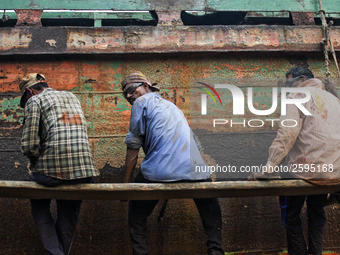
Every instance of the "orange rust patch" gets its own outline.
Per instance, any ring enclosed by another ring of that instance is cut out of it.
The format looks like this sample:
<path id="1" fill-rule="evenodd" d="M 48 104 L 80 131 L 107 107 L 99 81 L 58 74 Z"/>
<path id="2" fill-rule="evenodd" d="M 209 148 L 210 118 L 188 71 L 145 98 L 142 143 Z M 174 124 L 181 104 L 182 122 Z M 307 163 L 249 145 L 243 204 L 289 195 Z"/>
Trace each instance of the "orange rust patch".
<path id="1" fill-rule="evenodd" d="M 301 158 L 303 157 L 299 157 L 297 160 L 296 164 L 306 164 L 307 163 L 306 158 L 306 157 Z"/>
<path id="2" fill-rule="evenodd" d="M 68 125 L 69 124 L 69 120 L 68 115 L 66 112 L 64 112 L 61 118 L 61 121 Z"/>
<path id="3" fill-rule="evenodd" d="M 82 121 L 81 122 L 81 118 L 78 114 L 74 114 L 70 119 L 70 123 L 73 124 L 77 125 L 81 125 Z"/>
<path id="4" fill-rule="evenodd" d="M 327 120 L 328 112 L 328 111 L 329 110 L 325 109 L 322 115 L 321 115 L 323 119 Z"/>
<path id="5" fill-rule="evenodd" d="M 59 60 L 48 62 L 38 62 L 31 60 L 21 60 L 20 62 L 16 61 L 0 63 L 0 69 L 6 78 L 1 81 L 6 86 L 2 86 L 0 91 L 4 93 L 9 92 L 19 92 L 18 82 L 28 73 L 35 72 L 40 73 L 45 75 L 48 85 L 54 89 L 59 90 L 71 90 L 78 86 L 78 73 L 77 62 L 73 61 L 63 61 Z"/>
<path id="6" fill-rule="evenodd" d="M 119 90 L 120 88 L 120 84 L 115 75 L 121 73 L 121 68 L 117 68 L 112 65 L 112 61 L 102 61 L 96 62 L 91 63 L 83 62 L 81 64 L 81 70 L 82 82 L 87 83 L 91 83 L 91 87 L 96 91 L 110 91 L 114 89 Z"/>
<path id="7" fill-rule="evenodd" d="M 131 111 L 130 110 L 126 110 L 121 112 L 123 116 L 124 115 L 129 116 L 131 115 Z"/>
<path id="8" fill-rule="evenodd" d="M 81 125 L 82 123 L 81 117 L 77 114 L 75 114 L 71 117 L 70 118 L 67 112 L 64 112 L 60 120 L 66 124 L 67 125 Z"/>
<path id="9" fill-rule="evenodd" d="M 12 83 L 7 84 L 3 83 L 0 88 L 0 93 L 11 92 L 18 92 L 18 85 L 13 83 L 11 84 Z"/>

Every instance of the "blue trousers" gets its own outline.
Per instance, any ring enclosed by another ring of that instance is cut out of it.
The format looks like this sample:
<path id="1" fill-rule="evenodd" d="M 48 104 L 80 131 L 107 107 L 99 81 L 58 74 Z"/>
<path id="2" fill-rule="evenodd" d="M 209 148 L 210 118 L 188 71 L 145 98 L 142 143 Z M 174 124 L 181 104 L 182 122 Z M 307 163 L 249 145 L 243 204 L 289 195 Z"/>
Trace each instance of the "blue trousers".
<path id="1" fill-rule="evenodd" d="M 40 237 L 45 248 L 50 255 L 65 255 L 69 254 L 75 232 L 79 214 L 82 201 L 80 200 L 62 200 L 58 199 L 56 200 L 57 206 L 57 218 L 55 223 L 53 219 L 50 210 L 50 205 L 51 199 L 31 199 L 31 207 L 32 215 L 36 223 Z M 30 176 L 33 181 L 39 184 L 49 187 L 57 186 L 63 184 L 91 183 L 95 182 L 92 177 L 72 180 L 62 180 L 34 173 Z"/>
<path id="2" fill-rule="evenodd" d="M 322 244 L 324 229 L 326 222 L 326 215 L 324 210 L 324 206 L 328 196 L 323 194 L 321 195 L 295 196 L 280 196 L 280 200 L 282 221 L 286 228 L 287 236 L 288 253 L 291 255 L 306 255 L 311 254 L 318 255 L 322 255 Z M 306 200 L 307 204 L 308 222 L 308 249 L 304 238 L 300 216 L 300 212 Z"/>

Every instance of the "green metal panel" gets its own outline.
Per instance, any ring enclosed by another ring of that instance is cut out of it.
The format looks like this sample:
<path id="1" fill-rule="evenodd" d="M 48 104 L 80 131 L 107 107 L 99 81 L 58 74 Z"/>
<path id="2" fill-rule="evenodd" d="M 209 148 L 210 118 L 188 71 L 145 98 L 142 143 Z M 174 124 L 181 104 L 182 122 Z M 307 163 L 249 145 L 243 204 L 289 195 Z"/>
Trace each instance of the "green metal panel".
<path id="1" fill-rule="evenodd" d="M 74 11 L 62 12 L 48 12 L 44 11 L 41 16 L 42 19 L 97 19 L 134 19 L 147 20 L 151 20 L 153 19 L 150 13 L 148 12 L 93 12 L 78 12 Z M 5 13 L 9 18 L 10 19 L 17 19 L 17 15 L 16 12 L 12 11 L 6 11 Z M 1 14 L 3 14 L 3 12 L 0 13 Z"/>
<path id="2" fill-rule="evenodd" d="M 148 10 L 149 8 L 146 2 L 138 0 L 133 0 L 128 2 L 115 0 L 113 1 L 89 0 L 81 0 L 77 1 L 67 0 L 18 0 L 14 1 L 5 1 L 0 4 L 0 9 L 54 9 L 77 10 Z"/>
<path id="3" fill-rule="evenodd" d="M 41 19 L 92 19 L 96 20 L 109 19 L 136 19 L 140 20 L 149 21 L 154 20 L 149 12 L 106 12 L 100 11 L 102 12 L 68 11 L 44 11 L 41 15 Z M 265 11 L 257 12 L 249 11 L 246 17 L 248 18 L 253 17 L 283 18 L 289 18 L 289 11 Z M 9 19 L 17 19 L 17 15 L 15 11 L 6 11 L 5 13 L 1 10 L 0 15 L 1 17 L 3 14 L 7 15 Z M 188 13 L 199 16 L 202 16 L 209 13 L 213 13 L 214 12 L 198 11 L 188 11 Z M 330 13 L 326 13 L 326 18 L 340 18 L 340 13 L 332 12 Z M 315 12 L 314 16 L 317 17 L 321 16 Z"/>
<path id="4" fill-rule="evenodd" d="M 315 12 L 319 10 L 318 4 L 318 0 L 289 0 L 283 1 L 277 0 L 273 1 L 261 0 L 251 0 L 231 1 L 211 0 L 207 0 L 207 6 L 214 10 L 225 11 L 277 11 L 287 10 L 288 11 L 296 11 Z M 338 5 L 338 1 L 328 0 L 323 2 L 323 8 L 327 11 L 334 10 L 335 5 Z"/>
<path id="5" fill-rule="evenodd" d="M 55 9 L 78 10 L 161 10 L 165 11 L 174 10 L 193 10 L 216 11 L 280 11 L 284 10 L 293 11 L 317 12 L 319 8 L 317 0 L 288 0 L 284 1 L 278 0 L 274 1 L 256 0 L 223 1 L 221 0 L 184 0 L 180 1 L 170 0 L 165 1 L 153 0 L 135 0 L 127 1 L 113 0 L 109 1 L 95 0 L 80 0 L 76 1 L 68 0 L 14 0 L 12 1 L 3 1 L 0 4 L 0 9 Z M 326 12 L 340 12 L 340 8 L 339 1 L 335 0 L 323 0 L 323 7 Z"/>

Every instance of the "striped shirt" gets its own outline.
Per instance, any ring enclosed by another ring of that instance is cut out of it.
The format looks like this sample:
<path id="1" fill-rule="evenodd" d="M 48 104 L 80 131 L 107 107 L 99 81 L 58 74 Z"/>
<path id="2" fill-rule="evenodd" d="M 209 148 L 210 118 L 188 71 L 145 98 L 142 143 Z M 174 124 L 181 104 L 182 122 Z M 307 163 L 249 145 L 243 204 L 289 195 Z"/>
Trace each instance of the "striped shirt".
<path id="1" fill-rule="evenodd" d="M 88 140 L 86 122 L 80 103 L 76 96 L 69 92 L 61 91 L 56 91 L 51 88 L 46 88 L 43 92 L 30 98 L 27 102 L 25 108 L 24 125 L 21 148 L 26 157 L 30 159 L 30 171 L 51 177 L 68 180 L 90 177 L 99 175 L 98 171 L 95 167 Z"/>

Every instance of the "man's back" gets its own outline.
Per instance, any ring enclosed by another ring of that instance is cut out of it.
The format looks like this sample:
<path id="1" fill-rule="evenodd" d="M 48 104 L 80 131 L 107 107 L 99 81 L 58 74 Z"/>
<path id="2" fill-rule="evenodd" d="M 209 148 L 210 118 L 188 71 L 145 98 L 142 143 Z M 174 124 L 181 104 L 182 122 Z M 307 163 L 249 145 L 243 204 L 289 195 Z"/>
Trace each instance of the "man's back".
<path id="1" fill-rule="evenodd" d="M 291 174 L 297 178 L 305 179 L 318 184 L 331 184 L 340 182 L 340 102 L 338 98 L 323 89 L 321 80 L 315 79 L 308 79 L 299 86 L 309 90 L 311 94 L 311 98 L 304 106 L 312 115 L 305 115 L 300 112 L 295 105 L 287 105 L 287 116 L 281 116 L 281 121 L 285 119 L 289 122 L 289 118 L 297 121 L 296 127 L 280 127 L 277 137 L 274 141 L 269 151 L 269 160 L 272 162 L 281 161 L 276 158 L 281 154 L 277 152 L 279 148 L 286 152 L 290 151 L 290 160 L 288 164 Z M 302 93 L 289 93 L 289 99 L 305 97 Z M 289 143 L 290 140 L 296 142 Z"/>
<path id="2" fill-rule="evenodd" d="M 31 98 L 27 103 L 25 109 L 25 123 L 22 141 L 22 149 L 27 156 L 31 159 L 31 171 L 52 177 L 66 180 L 73 179 L 84 178 L 92 176 L 97 176 L 98 172 L 95 168 L 88 140 L 86 122 L 79 100 L 71 92 L 57 91 L 47 87 L 42 93 Z"/>
<path id="3" fill-rule="evenodd" d="M 312 115 L 306 115 L 298 138 L 291 151 L 291 155 L 290 164 L 309 164 L 310 168 L 313 166 L 315 167 L 315 172 L 311 169 L 306 169 L 304 174 L 296 173 L 296 176 L 308 178 L 319 179 L 317 183 L 331 183 L 340 181 L 340 103 L 339 99 L 328 92 L 322 89 L 322 84 L 320 80 L 316 79 L 309 79 L 299 86 L 308 88 L 312 96 L 310 101 L 306 105 L 307 110 L 309 110 Z"/>
<path id="4" fill-rule="evenodd" d="M 130 128 L 126 140 L 127 145 L 132 148 L 138 148 L 142 146 L 146 155 L 141 166 L 141 170 L 145 178 L 152 181 L 200 180 L 209 178 L 209 173 L 195 173 L 194 165 L 204 165 L 203 161 L 193 138 L 190 128 L 184 115 L 173 103 L 163 99 L 156 93 L 148 93 L 143 96 L 138 98 L 134 103 L 131 112 Z"/>

